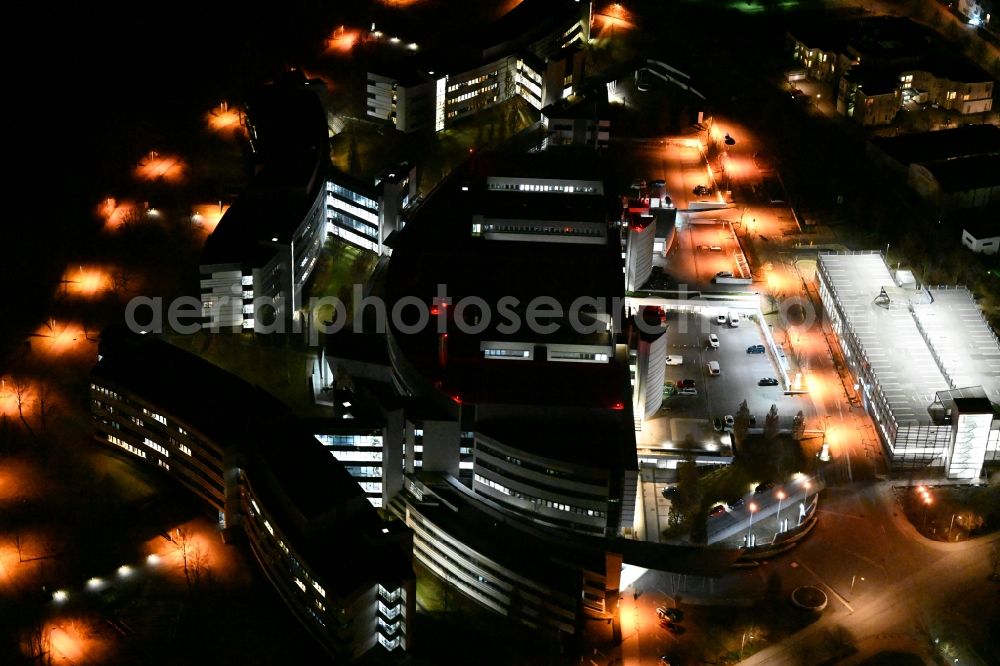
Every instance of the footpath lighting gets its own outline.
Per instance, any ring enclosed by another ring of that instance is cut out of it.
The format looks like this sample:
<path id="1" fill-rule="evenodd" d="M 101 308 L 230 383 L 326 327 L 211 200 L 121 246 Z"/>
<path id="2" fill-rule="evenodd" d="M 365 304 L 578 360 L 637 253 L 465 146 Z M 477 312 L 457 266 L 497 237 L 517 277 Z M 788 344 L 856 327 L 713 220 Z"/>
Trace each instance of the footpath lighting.
<path id="1" fill-rule="evenodd" d="M 125 578 L 129 577 L 132 573 L 132 568 L 127 565 L 123 565 L 118 568 L 117 572 L 119 576 Z"/>
<path id="2" fill-rule="evenodd" d="M 86 585 L 88 589 L 95 590 L 102 586 L 103 582 L 100 578 L 96 577 L 92 577 L 87 581 Z"/>
<path id="3" fill-rule="evenodd" d="M 160 562 L 160 557 L 154 553 L 147 556 L 146 561 L 147 565 L 154 566 L 158 565 Z"/>
<path id="4" fill-rule="evenodd" d="M 68 598 L 68 593 L 64 590 L 59 589 L 55 591 L 52 596 L 53 601 L 57 603 L 61 603 L 65 602 Z"/>

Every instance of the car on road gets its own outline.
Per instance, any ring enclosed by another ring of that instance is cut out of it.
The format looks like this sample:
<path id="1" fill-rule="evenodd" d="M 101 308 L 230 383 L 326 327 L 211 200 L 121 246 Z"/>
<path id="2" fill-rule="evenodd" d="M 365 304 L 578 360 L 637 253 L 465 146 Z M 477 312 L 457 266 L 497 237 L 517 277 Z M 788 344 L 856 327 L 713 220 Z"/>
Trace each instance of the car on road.
<path id="1" fill-rule="evenodd" d="M 677 391 L 677 395 L 694 396 L 698 395 L 697 389 L 692 387 L 687 388 L 682 388 Z"/>
<path id="2" fill-rule="evenodd" d="M 651 179 L 649 182 L 650 186 L 657 186 L 661 187 L 665 186 L 665 179 Z"/>
<path id="3" fill-rule="evenodd" d="M 720 246 L 716 245 L 711 245 L 713 246 L 709 246 L 709 251 L 714 252 L 722 252 L 723 250 L 724 249 Z"/>
<path id="4" fill-rule="evenodd" d="M 698 184 L 693 190 L 694 195 L 703 196 L 710 194 L 712 190 L 704 185 Z"/>
<path id="5" fill-rule="evenodd" d="M 758 484 L 755 488 L 754 493 L 757 494 L 761 494 L 771 489 L 775 486 L 774 482 L 769 481 Z"/>
<path id="6" fill-rule="evenodd" d="M 633 182 L 631 185 L 632 188 L 637 189 L 643 188 L 647 186 L 647 184 L 645 180 L 640 179 Z"/>
<path id="7" fill-rule="evenodd" d="M 695 380 L 687 378 L 681 380 L 677 380 L 676 384 L 678 388 L 695 388 L 696 384 Z"/>
<path id="8" fill-rule="evenodd" d="M 746 351 L 749 354 L 761 354 L 765 353 L 765 348 L 763 344 L 753 345 L 748 347 Z"/>
<path id="9" fill-rule="evenodd" d="M 722 504 L 718 504 L 708 511 L 708 516 L 712 517 L 722 515 L 726 513 L 726 506 Z"/>
<path id="10" fill-rule="evenodd" d="M 719 432 L 723 431 L 725 426 L 722 417 L 717 417 L 713 420 L 713 424 L 715 431 Z"/>
<path id="11" fill-rule="evenodd" d="M 662 496 L 666 499 L 671 499 L 677 497 L 679 494 L 679 489 L 675 486 L 665 487 L 661 492 Z"/>
<path id="12" fill-rule="evenodd" d="M 716 274 L 715 278 L 732 278 L 733 276 L 732 272 L 726 271 L 721 271 Z"/>
<path id="13" fill-rule="evenodd" d="M 733 415 L 725 415 L 724 419 L 725 427 L 728 428 L 733 428 L 735 424 L 735 420 Z"/>
<path id="14" fill-rule="evenodd" d="M 742 498 L 737 498 L 728 502 L 727 505 L 731 511 L 741 507 L 745 505 L 745 499 L 741 497 Z"/>
<path id="15" fill-rule="evenodd" d="M 778 386 L 779 382 L 776 378 L 770 377 L 762 378 L 758 381 L 758 386 Z"/>
<path id="16" fill-rule="evenodd" d="M 683 621 L 684 613 L 681 609 L 673 608 L 660 607 L 656 609 L 657 614 L 660 619 L 666 619 L 673 622 L 679 622 Z"/>
<path id="17" fill-rule="evenodd" d="M 677 355 L 668 355 L 666 358 L 666 365 L 683 365 L 683 356 Z"/>
<path id="18" fill-rule="evenodd" d="M 723 325 L 727 323 L 727 318 L 725 314 L 718 314 L 715 320 L 716 324 Z"/>
<path id="19" fill-rule="evenodd" d="M 756 426 L 757 420 L 756 421 L 756 416 L 754 414 L 750 414 L 749 419 L 749 425 L 752 427 Z"/>
<path id="20" fill-rule="evenodd" d="M 717 376 L 721 374 L 721 367 L 718 361 L 714 360 L 707 363 L 707 369 L 710 376 Z"/>
<path id="21" fill-rule="evenodd" d="M 708 338 L 708 343 L 711 348 L 715 349 L 719 349 L 719 340 L 718 336 L 714 334 L 710 334 Z"/>

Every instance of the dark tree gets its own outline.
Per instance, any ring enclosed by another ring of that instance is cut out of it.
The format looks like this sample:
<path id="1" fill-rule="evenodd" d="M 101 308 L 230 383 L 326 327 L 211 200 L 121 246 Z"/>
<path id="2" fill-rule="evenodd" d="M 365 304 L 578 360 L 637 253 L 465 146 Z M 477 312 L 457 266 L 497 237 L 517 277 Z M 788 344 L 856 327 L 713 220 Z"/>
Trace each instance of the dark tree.
<path id="1" fill-rule="evenodd" d="M 764 431 L 764 436 L 766 440 L 772 440 L 776 438 L 778 434 L 778 413 L 776 405 L 772 404 L 771 408 L 765 418 Z"/>

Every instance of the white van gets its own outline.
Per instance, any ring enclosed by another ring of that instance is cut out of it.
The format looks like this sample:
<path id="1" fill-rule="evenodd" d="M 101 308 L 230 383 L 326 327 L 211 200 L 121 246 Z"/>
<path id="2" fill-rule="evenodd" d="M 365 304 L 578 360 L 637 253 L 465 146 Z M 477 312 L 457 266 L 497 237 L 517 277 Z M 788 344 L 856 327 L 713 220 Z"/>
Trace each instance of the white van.
<path id="1" fill-rule="evenodd" d="M 739 327 L 739 317 L 737 313 L 733 312 L 728 312 L 728 323 L 730 327 Z"/>
<path id="2" fill-rule="evenodd" d="M 710 375 L 717 376 L 721 374 L 721 368 L 719 362 L 714 360 L 707 363 L 708 369 Z"/>

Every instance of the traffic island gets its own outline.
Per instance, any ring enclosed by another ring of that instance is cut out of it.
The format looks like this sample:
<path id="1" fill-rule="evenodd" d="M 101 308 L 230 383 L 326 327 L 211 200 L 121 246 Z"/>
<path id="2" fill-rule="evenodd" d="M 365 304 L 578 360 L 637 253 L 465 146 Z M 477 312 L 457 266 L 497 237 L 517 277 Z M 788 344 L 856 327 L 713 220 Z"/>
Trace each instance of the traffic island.
<path id="1" fill-rule="evenodd" d="M 828 603 L 827 595 L 821 589 L 811 586 L 801 586 L 792 591 L 791 600 L 793 604 L 799 608 L 818 614 L 822 612 L 826 607 Z"/>

